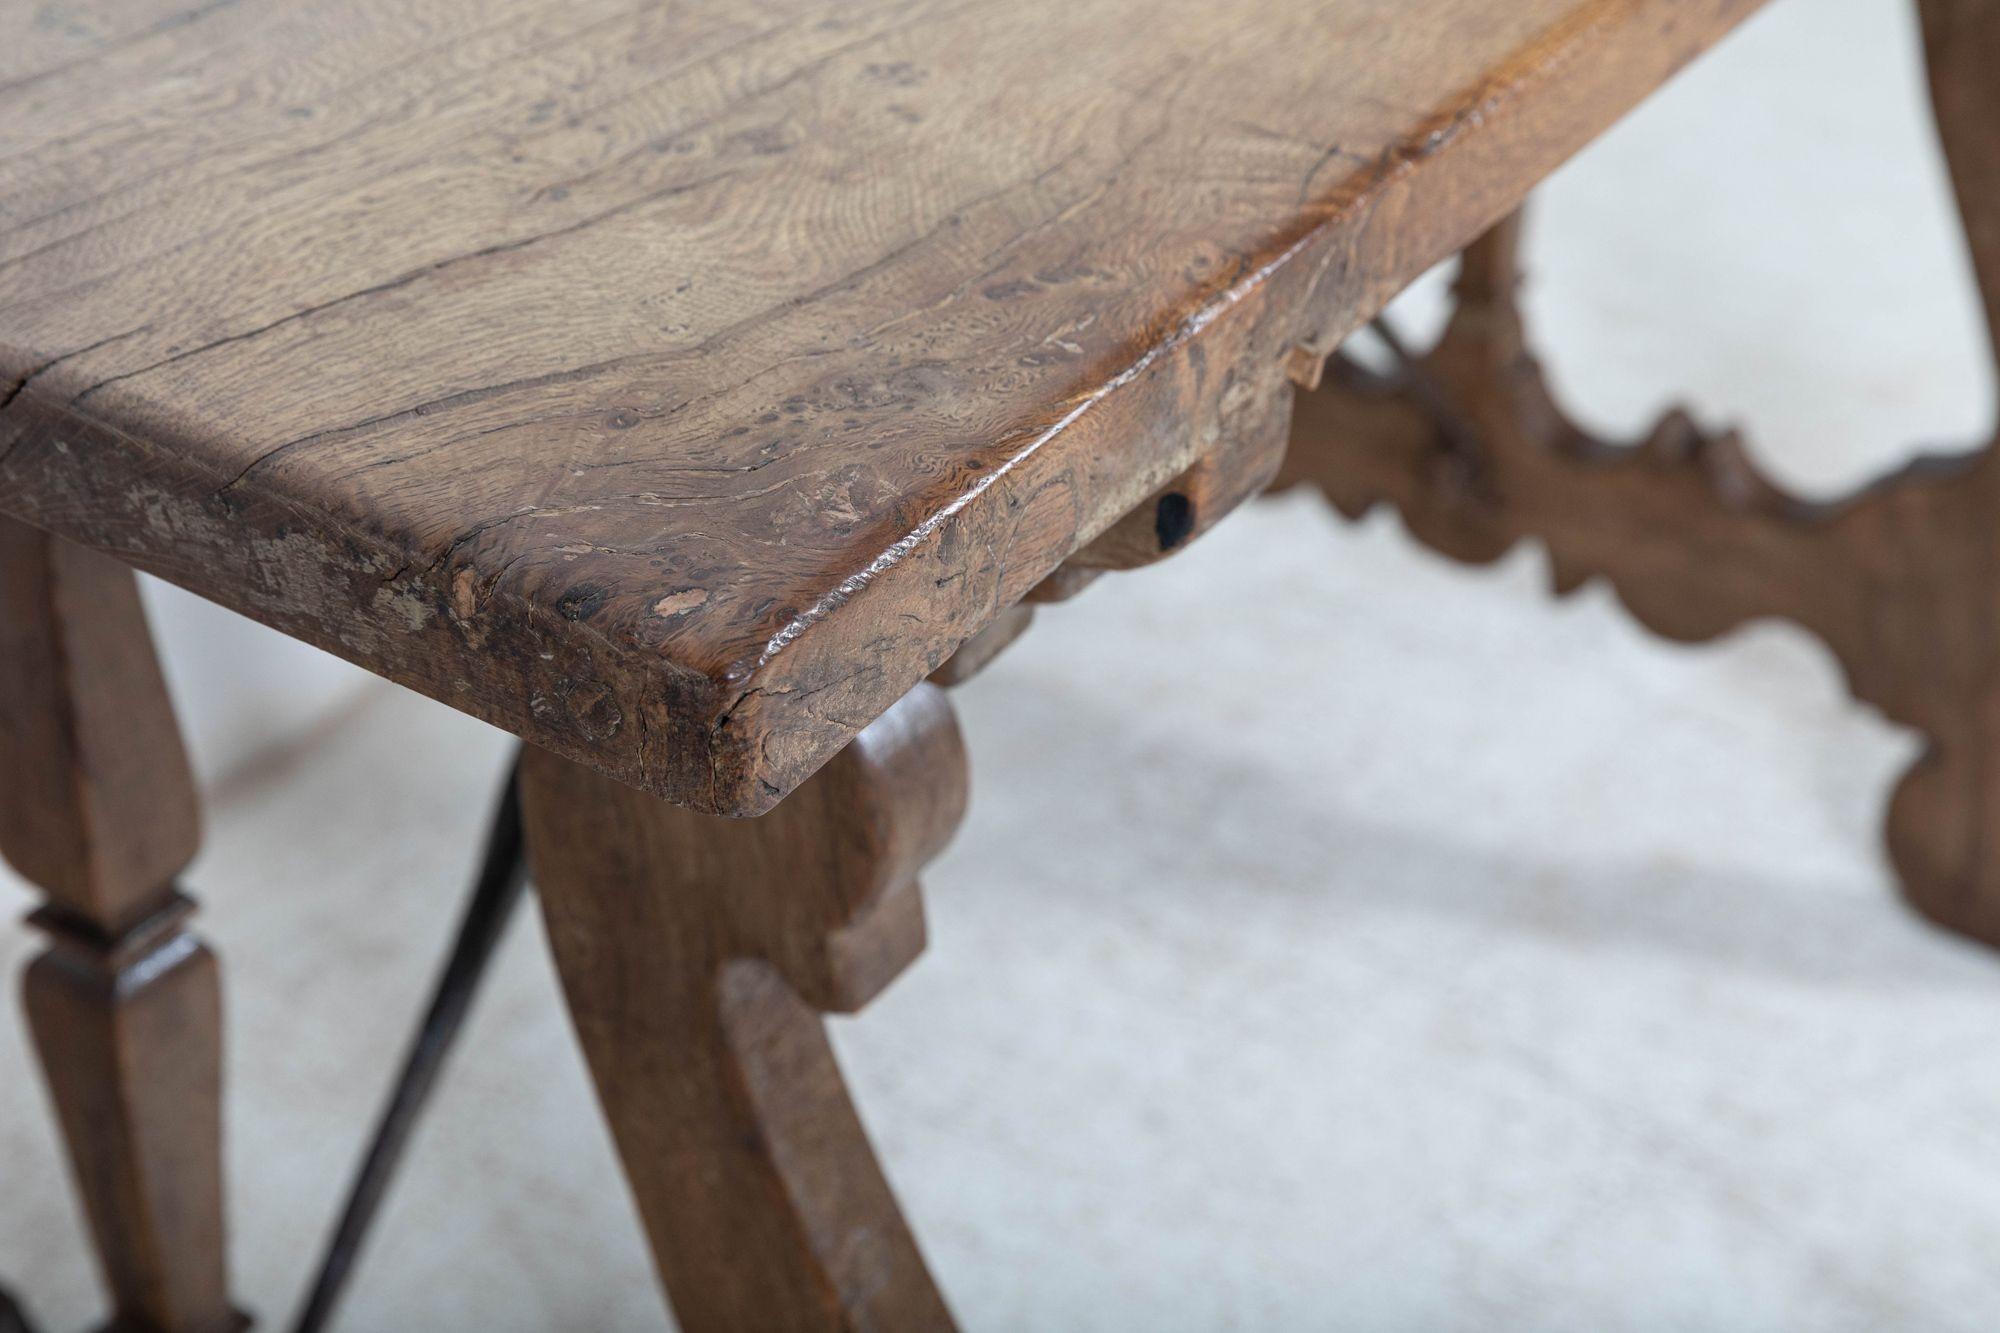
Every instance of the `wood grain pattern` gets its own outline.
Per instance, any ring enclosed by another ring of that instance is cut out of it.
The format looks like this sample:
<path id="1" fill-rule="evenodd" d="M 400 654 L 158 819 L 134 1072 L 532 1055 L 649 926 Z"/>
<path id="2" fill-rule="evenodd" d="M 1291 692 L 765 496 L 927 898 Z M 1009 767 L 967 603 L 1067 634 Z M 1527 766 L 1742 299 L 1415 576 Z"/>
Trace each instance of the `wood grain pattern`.
<path id="1" fill-rule="evenodd" d="M 1468 251 L 1458 285 L 1458 308 L 1441 342 L 1385 381 L 1344 363 L 1298 406 L 1293 451 L 1278 484 L 1314 481 L 1351 517 L 1383 501 L 1397 505 L 1415 536 L 1460 560 L 1491 561 L 1524 537 L 1547 544 L 1558 593 L 1602 575 L 1641 623 L 1674 640 L 1706 640 L 1764 615 L 1793 619 L 1820 637 L 1840 661 L 1853 694 L 1927 737 L 1927 749 L 1898 785 L 1888 814 L 1887 841 L 1905 897 L 1929 919 L 1995 946 L 2000 939 L 2000 547 L 2000 450 L 1991 445 L 1971 456 L 1923 458 L 1845 500 L 1814 505 L 1790 497 L 1763 478 L 1734 434 L 1709 435 L 1676 410 L 1635 446 L 1598 441 L 1563 416 L 1528 348 L 1516 297 L 1518 224 L 1510 220 Z M 1933 102 L 1990 334 L 2000 328 L 2000 6 L 1988 0 L 1919 0 Z"/>
<path id="2" fill-rule="evenodd" d="M 193 784 L 130 571 L 110 558 L 0 518 L 0 772 L 8 775 L 0 810 L 0 853 L 50 898 L 33 919 L 53 937 L 50 949 L 31 963 L 24 978 L 25 1013 L 61 1124 L 114 1307 L 114 1326 L 174 1333 L 223 1333 L 242 1324 L 228 1300 L 221 1168 L 221 1005 L 216 960 L 184 927 L 192 906 L 173 881 L 197 848 L 199 833 Z"/>
<path id="3" fill-rule="evenodd" d="M 565 993 L 680 1327 L 693 1332 L 741 1329 L 944 1329 L 952 1321 L 873 1156 L 823 1032 L 821 1012 L 855 1012 L 900 973 L 923 947 L 924 925 L 916 875 L 953 833 L 967 803 L 966 759 L 942 691 L 925 683 L 891 709 L 769 816 L 735 821 L 678 809 L 543 750 L 527 751 L 520 781 L 531 859 Z"/>
<path id="4" fill-rule="evenodd" d="M 1122 568 L 1213 522 L 1282 442 L 1292 348 L 1328 348 L 1410 279 L 1505 214 L 1535 181 L 1754 7 L 1757 0 L 1252 0 L 1243 3 L 889 0 L 643 5 L 634 0 L 217 0 L 48 9 L 6 0 L 0 62 L 0 509 L 89 543 L 613 776 L 707 812 L 764 810 L 1071 555 Z"/>

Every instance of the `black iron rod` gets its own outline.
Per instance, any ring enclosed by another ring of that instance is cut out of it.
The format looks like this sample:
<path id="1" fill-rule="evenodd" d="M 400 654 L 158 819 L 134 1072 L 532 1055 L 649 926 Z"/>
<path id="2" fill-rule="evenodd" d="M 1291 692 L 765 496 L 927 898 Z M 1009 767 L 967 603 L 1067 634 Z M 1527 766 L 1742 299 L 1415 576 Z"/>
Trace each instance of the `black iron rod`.
<path id="1" fill-rule="evenodd" d="M 527 878 L 517 783 L 518 752 L 508 771 L 487 835 L 482 862 L 450 954 L 350 1190 L 311 1287 L 293 1327 L 295 1333 L 318 1333 L 327 1323 L 361 1253 L 371 1227 L 446 1060 L 462 1028 L 497 945 L 521 897 Z"/>
<path id="2" fill-rule="evenodd" d="M 0 1287 L 0 1333 L 32 1333 L 32 1326 L 8 1290 Z"/>

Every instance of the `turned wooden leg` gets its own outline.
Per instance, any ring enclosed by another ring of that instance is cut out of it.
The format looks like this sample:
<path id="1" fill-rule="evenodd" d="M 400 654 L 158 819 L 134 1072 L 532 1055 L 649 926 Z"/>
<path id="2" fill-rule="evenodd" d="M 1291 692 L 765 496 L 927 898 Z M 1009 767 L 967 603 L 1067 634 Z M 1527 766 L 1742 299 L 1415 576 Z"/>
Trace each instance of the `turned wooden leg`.
<path id="1" fill-rule="evenodd" d="M 1927 748 L 1892 799 L 1886 836 L 1906 900 L 1937 924 L 2000 946 L 2000 449 L 1964 458 L 1925 458 L 1838 504 L 1805 504 L 1761 477 L 1734 434 L 1706 435 L 1683 412 L 1670 413 L 1645 439 L 1629 445 L 1595 440 L 1563 415 L 1528 348 L 1516 296 L 1519 219 L 1509 219 L 1466 252 L 1456 293 L 1457 309 L 1439 345 L 1419 355 L 1397 349 L 1386 375 L 1337 357 L 1320 388 L 1301 397 L 1280 485 L 1314 482 L 1350 517 L 1384 501 L 1398 506 L 1417 537 L 1460 560 L 1490 561 L 1526 537 L 1546 543 L 1559 594 L 1601 575 L 1642 623 L 1675 640 L 1707 639 L 1761 616 L 1790 618 L 1819 635 L 1841 661 L 1853 694 L 1927 737 Z M 2000 4 L 1990 0 L 1919 0 L 1935 114 L 1990 332 L 2000 328 L 2000 40 Z"/>
<path id="2" fill-rule="evenodd" d="M 767 816 L 741 822 L 682 811 L 544 751 L 528 750 L 520 779 L 529 851 L 567 1000 L 677 1319 L 685 1330 L 949 1328 L 951 1320 L 868 1144 L 823 1031 L 821 1013 L 856 1011 L 898 975 L 923 947 L 924 925 L 916 875 L 953 833 L 966 803 L 967 773 L 956 725 L 938 687 L 921 685 Z"/>
<path id="3" fill-rule="evenodd" d="M 220 1140 L 221 1016 L 217 967 L 212 954 L 185 929 L 192 905 L 173 881 L 197 849 L 199 832 L 193 784 L 130 571 L 114 560 L 0 519 L 0 769 L 9 784 L 0 806 L 0 852 L 49 899 L 30 919 L 49 934 L 52 946 L 26 969 L 25 1012 L 64 1134 L 113 1305 L 112 1329 L 168 1333 L 219 1333 L 245 1325 L 227 1298 Z"/>

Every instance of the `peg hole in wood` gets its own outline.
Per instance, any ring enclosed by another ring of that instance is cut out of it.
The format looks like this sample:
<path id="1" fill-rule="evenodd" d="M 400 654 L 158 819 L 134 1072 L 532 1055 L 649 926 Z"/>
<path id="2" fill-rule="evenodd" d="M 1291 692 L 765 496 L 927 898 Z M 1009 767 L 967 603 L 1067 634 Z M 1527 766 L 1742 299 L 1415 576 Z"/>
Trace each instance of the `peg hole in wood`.
<path id="1" fill-rule="evenodd" d="M 1155 530 L 1162 552 L 1174 549 L 1190 538 L 1195 525 L 1195 506 L 1187 496 L 1178 492 L 1170 492 L 1159 499 L 1156 506 Z"/>

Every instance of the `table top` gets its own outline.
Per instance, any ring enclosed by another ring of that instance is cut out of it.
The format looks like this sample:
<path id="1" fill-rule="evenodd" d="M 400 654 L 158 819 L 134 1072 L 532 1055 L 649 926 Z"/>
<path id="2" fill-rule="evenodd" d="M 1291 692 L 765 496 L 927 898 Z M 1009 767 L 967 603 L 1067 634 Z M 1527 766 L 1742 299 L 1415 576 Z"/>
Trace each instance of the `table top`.
<path id="1" fill-rule="evenodd" d="M 1534 182 L 1757 5 L 1755 0 L 776 0 L 300 0 L 3 0 L 0 81 L 0 509 L 79 540 L 671 800 L 729 814 L 767 809 L 972 634 L 1170 479 L 1288 402 L 1287 357 L 1326 350 L 1409 280 L 1514 206 Z"/>

